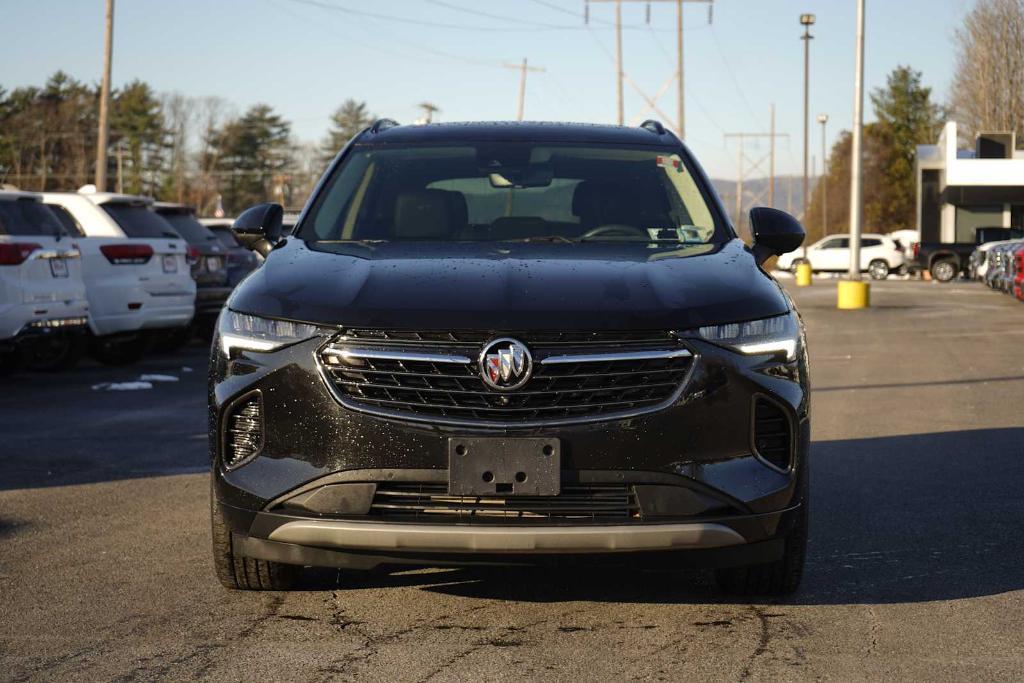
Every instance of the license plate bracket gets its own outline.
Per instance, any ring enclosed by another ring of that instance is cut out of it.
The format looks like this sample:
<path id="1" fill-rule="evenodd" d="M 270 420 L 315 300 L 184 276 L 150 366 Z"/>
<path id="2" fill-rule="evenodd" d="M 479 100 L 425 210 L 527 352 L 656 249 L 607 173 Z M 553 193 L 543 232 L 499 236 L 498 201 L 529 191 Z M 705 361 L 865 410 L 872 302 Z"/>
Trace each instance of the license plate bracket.
<path id="1" fill-rule="evenodd" d="M 66 260 L 62 258 L 54 258 L 49 260 L 49 266 L 52 278 L 68 278 L 69 274 L 68 265 Z"/>
<path id="2" fill-rule="evenodd" d="M 449 470 L 449 494 L 467 496 L 497 495 L 512 496 L 551 496 L 560 494 L 561 452 L 559 438 L 449 437 L 448 442 Z"/>

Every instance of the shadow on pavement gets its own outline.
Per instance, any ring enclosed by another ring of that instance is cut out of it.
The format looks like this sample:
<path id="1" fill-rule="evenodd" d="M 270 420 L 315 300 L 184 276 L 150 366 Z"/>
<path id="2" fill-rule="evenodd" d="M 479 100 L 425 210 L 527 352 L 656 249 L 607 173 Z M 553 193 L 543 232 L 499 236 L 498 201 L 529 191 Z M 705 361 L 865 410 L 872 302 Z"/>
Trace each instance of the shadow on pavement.
<path id="1" fill-rule="evenodd" d="M 783 602 L 794 604 L 866 604 L 920 602 L 984 596 L 1024 589 L 1024 545 L 1019 541 L 1024 515 L 1020 486 L 1024 479 L 1024 427 L 817 442 L 813 445 L 811 541 L 802 589 Z M 467 568 L 424 572 L 407 571 L 342 574 L 339 582 L 334 572 L 313 573 L 308 589 L 343 587 L 354 588 L 418 586 L 424 590 L 467 597 L 541 602 L 578 601 L 654 603 L 725 603 L 735 601 L 718 593 L 704 572 L 636 572 L 594 569 Z"/>

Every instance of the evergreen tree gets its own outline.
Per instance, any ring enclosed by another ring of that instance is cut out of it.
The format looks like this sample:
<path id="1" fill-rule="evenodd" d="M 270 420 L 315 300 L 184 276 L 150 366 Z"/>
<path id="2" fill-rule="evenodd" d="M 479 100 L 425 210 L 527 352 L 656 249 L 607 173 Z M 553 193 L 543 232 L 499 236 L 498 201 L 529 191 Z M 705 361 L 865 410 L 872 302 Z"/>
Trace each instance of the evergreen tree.
<path id="1" fill-rule="evenodd" d="M 129 194 L 156 195 L 160 185 L 168 134 L 166 129 L 160 101 L 148 84 L 136 79 L 113 94 L 112 99 L 110 127 L 111 153 L 108 159 L 111 166 L 107 176 L 116 182 L 116 149 L 120 146 L 123 150 L 123 191 Z"/>
<path id="2" fill-rule="evenodd" d="M 326 137 L 321 146 L 322 159 L 325 163 L 329 163 L 352 137 L 368 126 L 377 117 L 369 112 L 366 103 L 349 98 L 334 113 L 331 117 L 331 124 Z"/>
<path id="3" fill-rule="evenodd" d="M 869 232 L 886 233 L 915 226 L 916 186 L 914 175 L 917 145 L 933 143 L 941 129 L 943 110 L 930 100 L 931 89 L 921 85 L 921 73 L 900 65 L 889 75 L 886 86 L 875 90 L 871 96 L 877 121 L 864 126 L 863 173 L 864 229 Z M 852 142 L 850 133 L 844 130 L 831 149 L 825 175 L 815 186 L 804 222 L 810 243 L 825 234 L 822 218 L 823 195 L 827 190 L 828 234 L 849 231 L 850 169 Z"/>
<path id="4" fill-rule="evenodd" d="M 216 170 L 221 176 L 220 181 L 225 209 L 230 213 L 236 213 L 253 204 L 272 199 L 284 202 L 288 200 L 287 173 L 291 166 L 290 124 L 273 111 L 269 105 L 258 104 L 253 106 L 241 117 L 227 122 L 214 135 L 212 142 L 216 159 Z"/>
<path id="5" fill-rule="evenodd" d="M 880 210 L 885 232 L 901 229 L 911 228 L 915 225 L 916 185 L 914 174 L 917 145 L 934 143 L 941 129 L 943 110 L 931 101 L 931 89 L 921 84 L 921 73 L 906 66 L 899 66 L 888 76 L 886 87 L 877 89 L 872 93 L 871 98 L 880 131 L 887 144 L 882 172 L 886 181 L 880 199 Z"/>

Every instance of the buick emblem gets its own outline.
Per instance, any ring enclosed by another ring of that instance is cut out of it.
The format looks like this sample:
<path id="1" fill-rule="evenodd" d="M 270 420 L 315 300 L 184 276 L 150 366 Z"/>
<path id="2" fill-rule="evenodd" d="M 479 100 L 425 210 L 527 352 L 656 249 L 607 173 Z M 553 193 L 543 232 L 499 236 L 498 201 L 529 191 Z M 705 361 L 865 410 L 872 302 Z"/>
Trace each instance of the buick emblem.
<path id="1" fill-rule="evenodd" d="M 527 347 L 523 343 L 511 338 L 498 338 L 488 343 L 482 350 L 479 361 L 482 380 L 491 388 L 502 391 L 510 391 L 522 387 L 530 378 L 532 371 L 532 357 Z"/>

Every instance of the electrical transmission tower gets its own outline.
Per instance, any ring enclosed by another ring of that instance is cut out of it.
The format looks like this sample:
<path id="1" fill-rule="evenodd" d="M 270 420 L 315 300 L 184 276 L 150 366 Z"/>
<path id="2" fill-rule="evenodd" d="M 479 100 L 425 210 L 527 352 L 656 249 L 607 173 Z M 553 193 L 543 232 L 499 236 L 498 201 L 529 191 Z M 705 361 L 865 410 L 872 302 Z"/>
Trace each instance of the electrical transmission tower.
<path id="1" fill-rule="evenodd" d="M 624 81 L 629 80 L 631 85 L 646 101 L 648 108 L 658 112 L 670 126 L 674 123 L 657 106 L 657 102 L 667 91 L 672 81 L 676 81 L 678 102 L 675 127 L 681 139 L 685 139 L 685 104 L 684 47 L 683 27 L 684 19 L 684 4 L 689 3 L 700 3 L 708 5 L 708 23 L 712 24 L 714 0 L 585 0 L 584 22 L 589 24 L 590 3 L 615 3 L 615 11 L 616 53 L 615 51 L 617 119 L 618 125 L 623 125 L 625 121 L 623 86 Z M 621 7 L 624 2 L 629 3 L 643 2 L 646 6 L 646 22 L 650 24 L 651 3 L 675 3 L 677 8 L 677 20 L 676 24 L 677 40 L 676 71 L 653 98 L 648 97 L 625 73 L 623 68 L 622 25 Z"/>
<path id="2" fill-rule="evenodd" d="M 743 132 L 725 133 L 724 137 L 727 142 L 732 139 L 738 140 L 738 164 L 735 203 L 735 223 L 738 230 L 743 223 L 743 215 L 744 181 L 747 176 L 758 171 L 766 161 L 769 165 L 768 170 L 769 182 L 766 188 L 761 189 L 753 198 L 753 205 L 759 204 L 767 197 L 767 206 L 774 206 L 775 198 L 775 143 L 777 138 L 789 138 L 788 133 L 776 133 L 775 128 L 775 109 L 773 104 L 770 113 L 770 132 Z M 769 139 L 769 151 L 765 154 L 754 157 L 749 155 L 745 146 L 745 140 Z"/>

